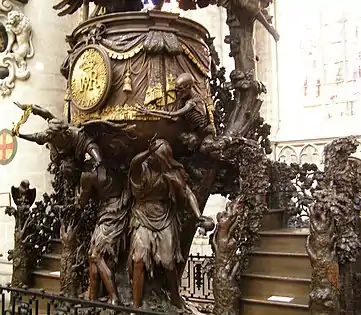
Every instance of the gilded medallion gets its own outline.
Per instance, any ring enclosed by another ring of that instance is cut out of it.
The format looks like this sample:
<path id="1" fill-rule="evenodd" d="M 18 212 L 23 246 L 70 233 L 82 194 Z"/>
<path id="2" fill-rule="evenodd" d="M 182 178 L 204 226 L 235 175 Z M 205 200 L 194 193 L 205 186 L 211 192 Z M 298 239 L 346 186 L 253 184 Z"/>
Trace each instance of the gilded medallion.
<path id="1" fill-rule="evenodd" d="M 111 70 L 110 61 L 106 51 L 97 45 L 88 45 L 79 52 L 72 65 L 69 79 L 70 81 L 70 95 L 72 102 L 77 109 L 82 111 L 91 112 L 101 107 L 109 94 L 111 83 Z"/>

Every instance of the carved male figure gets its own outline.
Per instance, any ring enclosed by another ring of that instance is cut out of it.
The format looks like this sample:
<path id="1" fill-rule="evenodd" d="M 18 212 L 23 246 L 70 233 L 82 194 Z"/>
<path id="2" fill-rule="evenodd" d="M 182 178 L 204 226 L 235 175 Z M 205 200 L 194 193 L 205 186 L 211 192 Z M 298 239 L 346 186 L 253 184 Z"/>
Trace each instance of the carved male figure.
<path id="1" fill-rule="evenodd" d="M 92 300 L 98 300 L 100 280 L 104 283 L 112 304 L 117 304 L 119 300 L 114 278 L 115 270 L 118 260 L 119 250 L 124 251 L 126 244 L 126 229 L 128 226 L 128 195 L 126 178 L 122 177 L 116 172 L 104 168 L 103 170 L 106 174 L 99 175 L 99 173 L 93 170 L 82 173 L 80 181 L 80 193 L 78 198 L 78 202 L 81 208 L 84 208 L 89 201 L 90 197 L 94 198 L 100 202 L 97 223 L 90 242 L 89 259 L 90 269 L 90 276 L 89 295 Z"/>
<path id="2" fill-rule="evenodd" d="M 176 264 L 183 261 L 179 240 L 180 227 L 179 216 L 179 209 L 190 208 L 199 220 L 205 230 L 213 229 L 215 223 L 209 224 L 210 218 L 202 217 L 195 197 L 186 182 L 187 176 L 183 166 L 173 158 L 172 149 L 167 141 L 153 139 L 150 143 L 148 150 L 136 155 L 131 162 L 129 178 L 131 190 L 134 197 L 134 203 L 132 209 L 132 218 L 131 222 L 132 234 L 129 262 L 130 275 L 133 280 L 133 298 L 135 307 L 140 307 L 143 297 L 144 280 L 146 270 L 152 277 L 154 269 L 157 265 L 164 268 L 172 303 L 180 309 L 183 305 L 179 292 L 178 276 Z"/>
<path id="3" fill-rule="evenodd" d="M 20 108 L 25 111 L 27 110 L 28 106 L 32 106 L 32 113 L 41 117 L 48 122 L 48 128 L 44 131 L 31 134 L 15 134 L 23 139 L 34 142 L 40 145 L 48 144 L 50 148 L 52 159 L 61 160 L 70 156 L 79 162 L 83 162 L 85 158 L 85 153 L 87 153 L 92 157 L 95 162 L 95 168 L 97 168 L 101 165 L 102 159 L 99 147 L 94 140 L 81 129 L 68 124 L 64 121 L 55 117 L 52 113 L 38 105 L 25 105 L 17 103 L 14 103 Z"/>

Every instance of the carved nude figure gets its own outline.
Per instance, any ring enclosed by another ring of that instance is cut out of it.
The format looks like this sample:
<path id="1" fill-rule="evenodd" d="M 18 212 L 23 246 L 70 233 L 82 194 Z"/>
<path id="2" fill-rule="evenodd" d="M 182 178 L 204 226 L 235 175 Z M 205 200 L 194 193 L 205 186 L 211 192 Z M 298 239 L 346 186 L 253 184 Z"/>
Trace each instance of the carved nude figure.
<path id="1" fill-rule="evenodd" d="M 237 225 L 237 212 L 235 208 L 231 206 L 227 206 L 227 210 L 217 214 L 217 223 L 212 242 L 214 252 L 216 253 L 215 258 L 215 264 L 213 286 L 215 300 L 215 308 L 213 312 L 216 315 L 236 315 L 235 310 L 239 309 L 234 305 L 239 302 L 239 288 L 236 282 L 236 273 L 239 267 L 236 254 L 237 246 L 236 240 L 234 237 L 234 232 Z"/>
<path id="2" fill-rule="evenodd" d="M 90 197 L 100 201 L 97 223 L 90 242 L 89 259 L 89 268 L 90 274 L 89 293 L 90 299 L 95 300 L 99 299 L 99 291 L 100 279 L 104 284 L 109 295 L 112 304 L 118 304 L 119 300 L 114 277 L 119 255 L 119 251 L 124 252 L 126 248 L 126 230 L 128 226 L 128 195 L 126 177 L 122 177 L 108 169 L 103 170 L 107 173 L 101 176 L 94 169 L 82 173 L 80 181 L 80 193 L 78 198 L 78 202 L 81 208 L 85 207 L 89 201 Z"/>
<path id="3" fill-rule="evenodd" d="M 187 176 L 183 166 L 173 158 L 172 149 L 167 141 L 153 139 L 150 143 L 148 150 L 141 153 L 134 157 L 131 163 L 129 176 L 131 191 L 134 197 L 134 203 L 132 207 L 132 218 L 131 222 L 132 236 L 129 257 L 129 265 L 130 275 L 132 279 L 134 306 L 139 308 L 142 302 L 145 277 L 146 270 L 152 278 L 155 266 L 160 266 L 164 268 L 172 303 L 179 308 L 184 307 L 179 291 L 178 277 L 176 265 L 183 261 L 179 240 L 180 226 L 178 209 L 190 208 L 199 220 L 199 225 L 206 230 L 215 226 L 207 223 L 212 219 L 201 216 L 197 201 L 186 182 Z"/>
<path id="4" fill-rule="evenodd" d="M 8 15 L 6 23 L 6 28 L 9 40 L 5 53 L 8 55 L 14 53 L 14 58 L 19 67 L 25 70 L 26 68 L 26 59 L 34 57 L 34 51 L 32 43 L 32 30 L 29 19 L 21 12 L 17 11 L 10 11 Z"/>

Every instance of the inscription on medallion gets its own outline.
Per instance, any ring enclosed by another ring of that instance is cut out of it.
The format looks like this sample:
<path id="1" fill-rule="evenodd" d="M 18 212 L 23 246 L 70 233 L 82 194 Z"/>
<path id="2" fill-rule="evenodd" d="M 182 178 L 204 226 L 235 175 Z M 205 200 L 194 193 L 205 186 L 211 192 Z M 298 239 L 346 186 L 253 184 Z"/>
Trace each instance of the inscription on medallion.
<path id="1" fill-rule="evenodd" d="M 71 98 L 74 104 L 79 110 L 86 111 L 93 111 L 97 109 L 102 105 L 106 98 L 110 89 L 111 72 L 109 59 L 105 51 L 104 53 L 101 48 L 96 46 L 89 46 L 81 51 L 74 62 L 73 65 L 70 77 L 71 82 L 70 86 Z"/>

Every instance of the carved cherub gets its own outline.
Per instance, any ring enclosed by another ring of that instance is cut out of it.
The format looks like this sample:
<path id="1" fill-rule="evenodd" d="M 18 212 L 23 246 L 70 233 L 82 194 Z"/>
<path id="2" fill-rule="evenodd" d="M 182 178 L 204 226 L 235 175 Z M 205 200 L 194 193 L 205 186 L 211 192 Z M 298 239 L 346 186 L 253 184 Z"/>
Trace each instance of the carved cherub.
<path id="1" fill-rule="evenodd" d="M 34 56 L 34 50 L 32 42 L 32 28 L 29 20 L 22 12 L 14 10 L 8 13 L 6 24 L 6 29 L 8 36 L 8 44 L 4 54 L 13 54 L 15 60 L 19 67 L 25 70 L 27 65 L 25 60 Z"/>
<path id="2" fill-rule="evenodd" d="M 58 16 L 70 15 L 74 13 L 79 9 L 85 4 L 90 2 L 94 2 L 97 7 L 104 7 L 107 13 L 121 12 L 130 11 L 139 11 L 143 8 L 143 4 L 141 0 L 92 0 L 88 1 L 80 0 L 64 0 L 52 7 L 56 10 L 62 10 L 58 14 Z"/>

